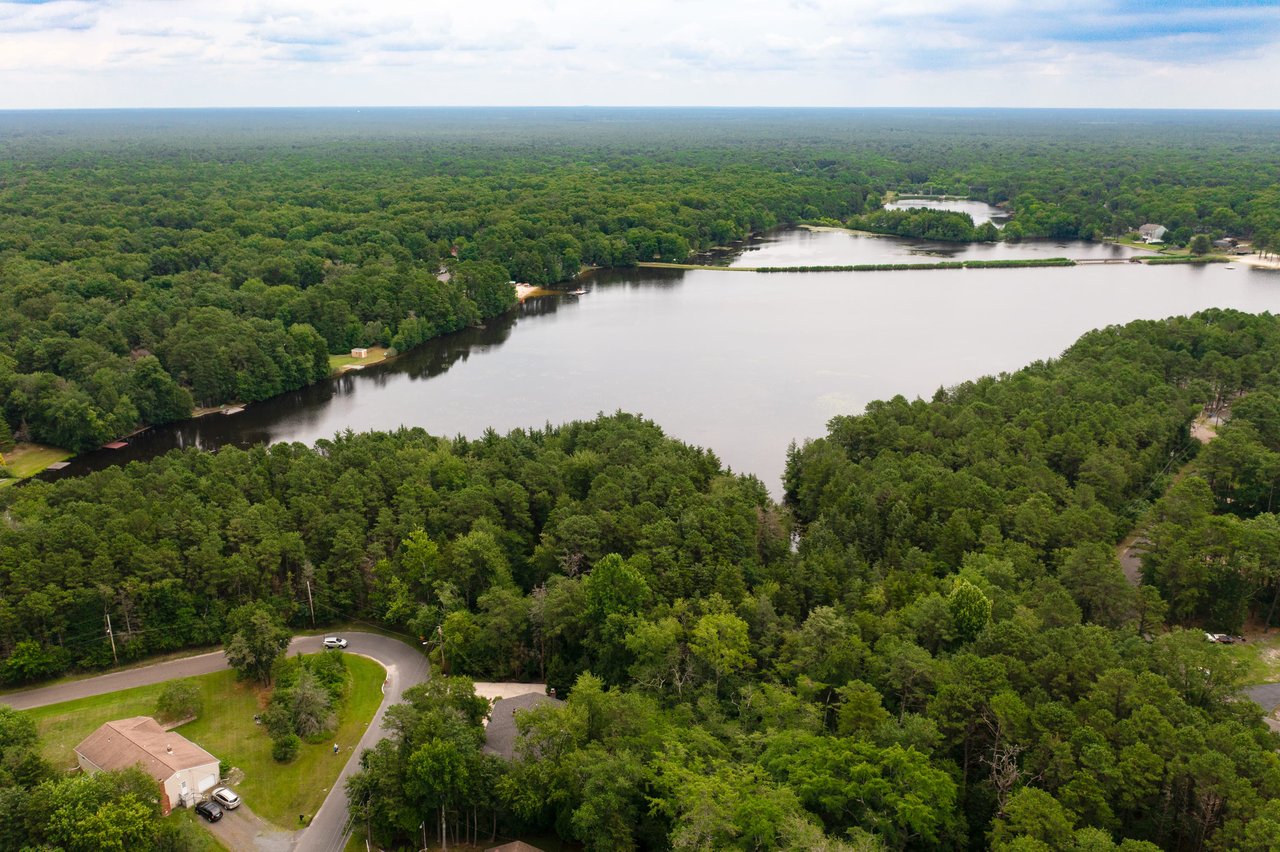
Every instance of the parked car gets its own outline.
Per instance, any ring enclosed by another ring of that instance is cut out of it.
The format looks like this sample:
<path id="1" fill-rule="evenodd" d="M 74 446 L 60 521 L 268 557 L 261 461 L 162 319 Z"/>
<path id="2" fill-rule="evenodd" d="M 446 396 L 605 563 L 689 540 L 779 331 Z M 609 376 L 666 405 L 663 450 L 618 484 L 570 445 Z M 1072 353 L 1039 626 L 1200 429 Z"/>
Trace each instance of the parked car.
<path id="1" fill-rule="evenodd" d="M 336 636 L 326 636 L 323 641 L 323 646 L 327 649 L 345 649 L 349 642 L 344 638 Z"/>
<path id="2" fill-rule="evenodd" d="M 1206 632 L 1205 634 L 1207 641 L 1222 644 L 1232 644 L 1243 643 L 1246 641 L 1243 636 L 1218 633 L 1210 633 Z"/>
<path id="3" fill-rule="evenodd" d="M 195 807 L 195 812 L 206 820 L 211 823 L 220 820 L 223 814 L 222 808 L 215 802 L 210 800 L 198 803 Z"/>
<path id="4" fill-rule="evenodd" d="M 238 808 L 241 803 L 240 797 L 227 787 L 219 787 L 212 791 L 211 796 L 214 801 L 223 808 L 227 810 L 232 810 Z"/>

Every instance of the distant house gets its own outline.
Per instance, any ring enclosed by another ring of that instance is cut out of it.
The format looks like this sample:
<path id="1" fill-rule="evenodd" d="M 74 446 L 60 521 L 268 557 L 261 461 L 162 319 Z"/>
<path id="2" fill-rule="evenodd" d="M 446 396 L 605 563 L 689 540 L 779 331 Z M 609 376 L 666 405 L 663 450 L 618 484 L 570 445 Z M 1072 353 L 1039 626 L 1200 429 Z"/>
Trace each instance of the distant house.
<path id="1" fill-rule="evenodd" d="M 1144 243 L 1160 243 L 1165 242 L 1165 235 L 1170 231 L 1163 225 L 1155 225 L 1147 224 L 1138 229 L 1138 234 Z"/>
<path id="2" fill-rule="evenodd" d="M 368 356 L 368 348 L 353 348 L 350 353 L 351 357 L 362 359 Z"/>
<path id="3" fill-rule="evenodd" d="M 1137 231 L 1145 243 L 1160 243 L 1168 232 L 1164 226 L 1150 223 L 1141 226 Z"/>
<path id="4" fill-rule="evenodd" d="M 1220 249 L 1229 249 L 1235 247 L 1236 243 L 1236 239 L 1225 237 L 1213 241 L 1213 247 Z"/>
<path id="5" fill-rule="evenodd" d="M 531 708 L 551 704 L 560 706 L 563 702 L 540 692 L 531 692 L 517 696 L 498 700 L 494 705 L 486 730 L 485 752 L 510 760 L 514 759 L 518 735 L 516 724 L 516 715 Z"/>
<path id="6" fill-rule="evenodd" d="M 151 717 L 139 716 L 105 723 L 75 748 L 80 768 L 85 772 L 114 771 L 137 766 L 157 780 L 162 790 L 161 805 L 163 814 L 168 814 L 174 805 L 187 806 L 217 784 L 220 774 L 219 759 L 180 735 L 167 731 Z"/>

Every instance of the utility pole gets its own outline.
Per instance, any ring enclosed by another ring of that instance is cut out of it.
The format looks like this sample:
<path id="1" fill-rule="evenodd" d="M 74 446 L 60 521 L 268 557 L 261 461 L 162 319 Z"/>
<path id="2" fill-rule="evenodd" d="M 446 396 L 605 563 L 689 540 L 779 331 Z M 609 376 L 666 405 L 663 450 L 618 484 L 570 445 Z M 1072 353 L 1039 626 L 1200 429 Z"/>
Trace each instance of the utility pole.
<path id="1" fill-rule="evenodd" d="M 118 665 L 118 657 L 112 629 L 110 619 L 109 613 L 105 613 L 106 625 L 106 634 L 110 640 L 113 654 L 113 659 L 116 665 Z"/>
<path id="2" fill-rule="evenodd" d="M 306 581 L 306 586 L 308 594 L 308 601 L 313 629 L 315 626 L 315 620 L 314 607 L 312 597 L 311 586 L 309 578 Z"/>
<path id="3" fill-rule="evenodd" d="M 437 632 L 439 636 L 439 643 L 441 658 L 441 663 L 442 673 L 446 675 L 449 673 L 445 653 L 445 643 L 442 625 L 437 625 Z"/>

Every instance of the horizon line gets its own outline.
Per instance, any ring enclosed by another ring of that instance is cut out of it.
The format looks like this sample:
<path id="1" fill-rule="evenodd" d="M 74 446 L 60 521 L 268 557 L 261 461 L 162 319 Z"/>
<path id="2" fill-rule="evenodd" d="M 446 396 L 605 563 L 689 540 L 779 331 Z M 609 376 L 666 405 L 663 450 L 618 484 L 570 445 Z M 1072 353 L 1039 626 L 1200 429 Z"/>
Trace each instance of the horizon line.
<path id="1" fill-rule="evenodd" d="M 489 109 L 524 110 L 658 110 L 713 111 L 746 110 L 860 111 L 919 110 L 934 111 L 1046 111 L 1145 112 L 1280 112 L 1280 107 L 1163 107 L 1141 106 L 1020 106 L 889 105 L 869 106 L 845 105 L 738 105 L 716 104 L 692 105 L 658 104 L 353 104 L 319 105 L 282 104 L 272 105 L 162 106 L 6 107 L 0 106 L 0 113 L 71 112 L 183 111 L 252 110 L 474 110 Z"/>

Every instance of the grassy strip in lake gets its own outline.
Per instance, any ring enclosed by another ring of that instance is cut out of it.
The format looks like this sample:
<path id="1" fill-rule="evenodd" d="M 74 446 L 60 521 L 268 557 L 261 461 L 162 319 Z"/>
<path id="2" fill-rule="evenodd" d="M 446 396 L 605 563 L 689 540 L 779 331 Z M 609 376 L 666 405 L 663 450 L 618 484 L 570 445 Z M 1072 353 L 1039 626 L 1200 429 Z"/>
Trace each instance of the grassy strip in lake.
<path id="1" fill-rule="evenodd" d="M 1212 263 L 1225 263 L 1230 262 L 1231 258 L 1219 255 L 1201 256 L 1179 255 L 1177 256 L 1155 256 L 1141 260 L 1147 265 L 1162 265 L 1185 264 L 1201 265 Z"/>
<path id="2" fill-rule="evenodd" d="M 933 269 L 1056 267 L 1075 266 L 1076 262 L 1067 258 L 1038 258 L 1030 259 L 944 261 L 925 263 L 867 264 L 781 267 L 756 267 L 755 271 L 767 273 L 784 272 L 856 272 L 901 271 Z"/>
<path id="3" fill-rule="evenodd" d="M 268 692 L 256 685 L 238 682 L 233 671 L 227 670 L 188 679 L 200 688 L 205 710 L 199 718 L 176 729 L 181 734 L 245 774 L 235 787 L 258 816 L 284 827 L 293 828 L 299 814 L 315 814 L 380 704 L 385 670 L 375 661 L 347 653 L 343 658 L 349 674 L 349 688 L 338 710 L 338 726 L 332 740 L 317 744 L 303 742 L 297 758 L 284 765 L 271 757 L 272 742 L 265 729 L 253 721 L 266 704 Z M 159 683 L 24 711 L 34 719 L 40 734 L 44 756 L 60 769 L 76 764 L 73 748 L 105 721 L 154 714 L 156 700 L 166 684 Z M 342 745 L 341 754 L 333 755 L 332 742 Z"/>
<path id="4" fill-rule="evenodd" d="M 658 262 L 639 262 L 634 265 L 639 268 L 649 268 L 695 270 L 708 270 L 738 272 L 744 272 L 759 271 L 754 267 L 734 267 L 699 264 L 693 264 Z"/>

